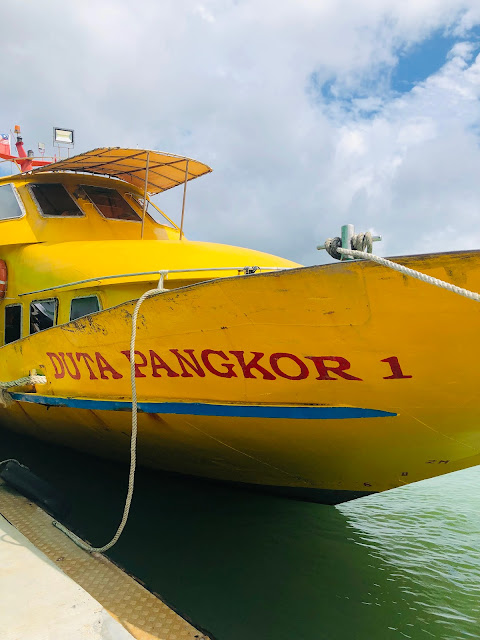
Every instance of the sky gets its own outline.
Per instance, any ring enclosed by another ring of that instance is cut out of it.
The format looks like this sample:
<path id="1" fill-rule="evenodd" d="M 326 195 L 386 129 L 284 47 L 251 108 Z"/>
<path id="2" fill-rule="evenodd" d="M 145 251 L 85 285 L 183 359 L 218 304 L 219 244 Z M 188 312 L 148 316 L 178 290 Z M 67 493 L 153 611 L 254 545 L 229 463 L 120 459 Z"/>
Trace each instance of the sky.
<path id="1" fill-rule="evenodd" d="M 206 0 L 202 2 L 191 0 L 84 0 L 75 3 L 62 0 L 1 0 L 2 35 L 0 39 L 0 134 L 20 123 L 26 147 L 36 149 L 39 141 L 51 148 L 53 126 L 75 129 L 75 153 L 106 145 L 147 148 L 193 157 L 213 167 L 213 173 L 189 183 L 186 206 L 187 238 L 251 247 L 309 265 L 331 260 L 315 248 L 328 237 L 339 235 L 342 224 L 353 223 L 358 231 L 372 230 L 384 238 L 374 249 L 380 256 L 480 248 L 480 0 Z M 180 220 L 182 192 L 177 188 L 155 199 L 173 219 Z"/>

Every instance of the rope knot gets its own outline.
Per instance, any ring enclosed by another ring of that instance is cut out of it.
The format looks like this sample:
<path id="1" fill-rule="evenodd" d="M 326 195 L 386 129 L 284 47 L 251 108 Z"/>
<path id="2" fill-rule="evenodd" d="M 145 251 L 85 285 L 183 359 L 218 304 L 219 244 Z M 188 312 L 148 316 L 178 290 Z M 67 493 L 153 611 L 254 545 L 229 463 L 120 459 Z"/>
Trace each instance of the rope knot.
<path id="1" fill-rule="evenodd" d="M 325 242 L 325 248 L 328 254 L 333 258 L 338 260 L 342 260 L 342 255 L 338 252 L 338 248 L 342 248 L 342 243 L 341 238 L 337 237 L 332 238 L 328 238 Z"/>
<path id="2" fill-rule="evenodd" d="M 371 232 L 367 230 L 367 232 L 354 235 L 351 239 L 351 247 L 353 250 L 362 251 L 369 253 L 372 253 L 373 244 L 373 240 Z"/>

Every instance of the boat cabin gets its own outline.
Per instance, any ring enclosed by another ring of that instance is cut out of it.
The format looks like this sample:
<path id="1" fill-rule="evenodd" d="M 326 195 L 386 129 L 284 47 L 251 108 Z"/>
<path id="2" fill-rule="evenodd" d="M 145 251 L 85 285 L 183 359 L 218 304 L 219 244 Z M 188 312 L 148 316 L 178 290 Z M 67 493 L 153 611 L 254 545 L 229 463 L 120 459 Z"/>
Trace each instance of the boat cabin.
<path id="1" fill-rule="evenodd" d="M 139 297 L 147 290 L 159 286 L 173 288 L 224 276 L 294 266 L 292 262 L 250 250 L 208 243 L 186 241 L 183 232 L 183 209 L 181 226 L 176 225 L 148 197 L 176 186 L 184 187 L 183 207 L 185 202 L 185 188 L 188 181 L 211 171 L 206 165 L 187 158 L 145 150 L 107 148 L 92 151 L 12 176 L 0 178 L 0 346 L 54 326 L 66 323 Z"/>

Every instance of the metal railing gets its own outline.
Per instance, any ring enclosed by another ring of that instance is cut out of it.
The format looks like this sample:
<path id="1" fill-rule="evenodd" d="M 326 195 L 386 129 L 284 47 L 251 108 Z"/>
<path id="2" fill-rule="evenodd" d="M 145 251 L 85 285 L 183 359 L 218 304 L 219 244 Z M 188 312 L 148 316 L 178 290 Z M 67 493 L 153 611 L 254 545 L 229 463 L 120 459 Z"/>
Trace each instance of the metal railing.
<path id="1" fill-rule="evenodd" d="M 250 275 L 260 271 L 275 271 L 288 269 L 290 267 L 271 267 L 249 266 L 241 267 L 212 267 L 185 269 L 175 269 L 141 272 L 127 273 L 96 277 L 68 283 L 42 289 L 19 294 L 19 297 L 43 293 L 86 284 L 93 282 L 99 282 L 107 280 L 152 275 L 159 276 L 158 288 L 164 288 L 163 285 L 169 274 L 205 272 L 213 272 L 236 271 L 239 276 L 242 272 L 245 275 Z"/>

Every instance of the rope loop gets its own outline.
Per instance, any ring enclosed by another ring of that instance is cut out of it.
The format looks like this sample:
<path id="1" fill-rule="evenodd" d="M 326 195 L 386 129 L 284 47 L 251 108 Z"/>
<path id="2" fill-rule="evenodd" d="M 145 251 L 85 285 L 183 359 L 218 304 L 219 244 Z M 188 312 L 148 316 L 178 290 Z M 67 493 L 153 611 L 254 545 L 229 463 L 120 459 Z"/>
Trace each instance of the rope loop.
<path id="1" fill-rule="evenodd" d="M 338 260 L 342 260 L 342 255 L 337 250 L 342 247 L 342 243 L 341 238 L 337 237 L 333 238 L 328 238 L 325 242 L 325 248 L 328 254 L 333 258 Z"/>
<path id="2" fill-rule="evenodd" d="M 373 241 L 371 232 L 367 230 L 367 232 L 354 235 L 351 239 L 351 249 L 359 251 L 365 251 L 371 254 L 373 247 Z"/>
<path id="3" fill-rule="evenodd" d="M 95 552 L 102 553 L 108 550 L 116 544 L 122 533 L 127 522 L 133 496 L 136 465 L 137 433 L 137 416 L 138 412 L 135 370 L 135 349 L 137 326 L 137 318 L 141 306 L 146 299 L 164 292 L 163 286 L 150 290 L 145 293 L 137 300 L 132 317 L 132 322 L 130 348 L 130 372 L 132 404 L 132 423 L 130 447 L 130 464 L 127 493 L 122 517 L 119 525 L 112 539 L 106 545 L 99 547 L 95 547 L 85 542 L 61 523 L 54 521 L 53 525 L 60 530 L 78 546 L 89 553 Z"/>
<path id="4" fill-rule="evenodd" d="M 9 407 L 13 402 L 12 396 L 7 390 L 14 387 L 21 387 L 27 385 L 31 385 L 46 384 L 47 380 L 45 376 L 34 373 L 15 380 L 3 382 L 0 381 L 0 407 Z"/>

